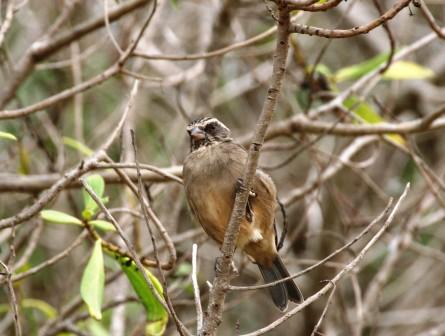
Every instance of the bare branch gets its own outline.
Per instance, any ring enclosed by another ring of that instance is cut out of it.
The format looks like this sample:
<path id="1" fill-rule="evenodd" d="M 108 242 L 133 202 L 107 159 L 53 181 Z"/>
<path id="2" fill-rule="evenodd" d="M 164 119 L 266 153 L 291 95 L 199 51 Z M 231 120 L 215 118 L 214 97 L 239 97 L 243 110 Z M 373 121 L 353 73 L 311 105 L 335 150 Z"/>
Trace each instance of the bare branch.
<path id="1" fill-rule="evenodd" d="M 201 303 L 199 286 L 197 276 L 197 252 L 198 248 L 197 244 L 193 244 L 192 247 L 192 280 L 194 291 L 194 297 L 196 310 L 197 320 L 197 334 L 199 334 L 202 328 L 203 324 L 203 313 Z"/>
<path id="2" fill-rule="evenodd" d="M 15 335 L 17 336 L 21 336 L 22 334 L 22 330 L 20 322 L 19 312 L 16 295 L 15 294 L 11 278 L 11 274 L 8 267 L 4 262 L 0 260 L 0 264 L 3 268 L 5 272 L 2 272 L 3 277 L 6 281 L 9 294 L 9 298 L 11 309 L 13 313 L 14 324 L 15 328 Z"/>
<path id="3" fill-rule="evenodd" d="M 214 280 L 207 311 L 204 321 L 203 327 L 200 335 L 214 335 L 221 320 L 226 293 L 226 289 L 232 277 L 230 265 L 232 261 L 241 221 L 244 217 L 248 196 L 257 167 L 260 151 L 263 144 L 267 128 L 275 111 L 279 96 L 284 75 L 289 42 L 288 37 L 288 29 L 290 22 L 289 11 L 286 4 L 280 2 L 278 5 L 279 15 L 276 46 L 271 83 L 268 92 L 261 114 L 258 120 L 250 148 L 246 165 L 243 174 L 243 181 L 244 185 L 236 195 L 230 220 L 226 230 L 222 247 L 222 256 L 219 260 L 218 271 Z"/>
<path id="4" fill-rule="evenodd" d="M 316 27 L 298 24 L 293 24 L 290 28 L 290 33 L 296 33 L 322 37 L 329 38 L 346 38 L 359 35 L 368 33 L 372 30 L 378 27 L 387 21 L 391 19 L 411 2 L 411 0 L 399 0 L 394 6 L 378 18 L 371 22 L 365 25 L 348 29 L 340 30 L 342 29 L 327 29 Z"/>

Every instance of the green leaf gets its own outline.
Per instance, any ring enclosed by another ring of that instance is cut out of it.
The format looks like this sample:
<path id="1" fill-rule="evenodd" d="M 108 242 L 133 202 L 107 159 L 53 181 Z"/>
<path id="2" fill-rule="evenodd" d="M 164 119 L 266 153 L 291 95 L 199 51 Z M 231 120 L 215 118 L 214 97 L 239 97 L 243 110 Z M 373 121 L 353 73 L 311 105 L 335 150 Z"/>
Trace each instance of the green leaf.
<path id="1" fill-rule="evenodd" d="M 25 147 L 21 145 L 21 142 L 19 142 L 19 169 L 18 169 L 20 174 L 27 175 L 30 173 L 31 161 L 30 156 L 28 151 Z"/>
<path id="2" fill-rule="evenodd" d="M 434 72 L 430 69 L 422 66 L 416 63 L 407 61 L 398 61 L 391 65 L 388 70 L 384 74 L 383 76 L 385 79 L 396 80 L 425 79 L 430 78 L 434 76 Z"/>
<path id="3" fill-rule="evenodd" d="M 368 103 L 361 101 L 356 97 L 352 96 L 344 101 L 344 106 L 348 109 L 352 110 L 352 112 L 358 116 L 366 123 L 370 124 L 374 124 L 384 122 L 384 120 Z"/>
<path id="4" fill-rule="evenodd" d="M 344 101 L 343 105 L 348 109 L 351 109 L 353 113 L 357 115 L 362 121 L 368 124 L 377 124 L 385 121 L 373 108 L 371 105 L 356 98 L 356 97 L 352 96 Z M 397 134 L 389 134 L 384 137 L 397 145 L 403 146 L 405 145 L 405 141 L 403 137 Z"/>
<path id="5" fill-rule="evenodd" d="M 80 293 L 83 300 L 86 304 L 90 315 L 98 320 L 102 319 L 101 308 L 103 299 L 104 285 L 104 268 L 103 255 L 101 242 L 98 238 L 95 242 L 92 254 L 85 268 L 81 281 Z"/>
<path id="6" fill-rule="evenodd" d="M 145 335 L 148 336 L 161 336 L 164 334 L 166 327 L 166 322 L 162 321 L 164 320 L 158 320 L 160 321 L 151 322 L 147 323 L 145 330 Z"/>
<path id="7" fill-rule="evenodd" d="M 335 82 L 342 82 L 348 80 L 355 80 L 375 69 L 382 64 L 388 59 L 388 53 L 382 53 L 364 62 L 360 63 L 340 69 L 335 73 Z"/>
<path id="8" fill-rule="evenodd" d="M 137 268 L 135 263 L 130 258 L 115 254 L 120 264 L 123 271 L 126 275 L 132 286 L 142 303 L 146 311 L 148 324 L 147 326 L 154 333 L 149 335 L 162 335 L 164 329 L 168 321 L 168 314 L 161 303 L 157 299 L 145 281 L 144 277 Z M 158 280 L 152 273 L 145 269 L 147 275 L 157 292 L 163 297 L 163 288 Z M 156 322 L 155 325 L 151 323 Z"/>
<path id="9" fill-rule="evenodd" d="M 82 221 L 75 217 L 60 211 L 52 210 L 42 210 L 40 213 L 41 217 L 45 220 L 49 222 L 65 224 L 69 224 L 78 225 L 82 226 Z"/>
<path id="10" fill-rule="evenodd" d="M 0 139 L 5 139 L 10 140 L 17 141 L 17 139 L 13 134 L 6 132 L 0 131 Z"/>
<path id="11" fill-rule="evenodd" d="M 63 143 L 67 146 L 72 148 L 78 151 L 86 156 L 90 156 L 93 155 L 94 151 L 85 145 L 73 138 L 69 137 L 63 137 Z"/>
<path id="12" fill-rule="evenodd" d="M 91 335 L 96 336 L 109 336 L 109 333 L 103 325 L 99 322 L 95 320 L 91 319 L 87 321 L 87 327 L 91 334 Z"/>
<path id="13" fill-rule="evenodd" d="M 105 203 L 109 200 L 103 197 L 104 192 L 105 188 L 105 182 L 102 176 L 96 174 L 92 174 L 94 175 L 90 175 L 86 178 L 86 182 L 100 199 Z M 89 194 L 86 190 L 82 190 L 83 194 L 84 205 L 84 209 L 82 212 L 82 216 L 84 219 L 89 220 L 98 212 L 99 208 L 97 204 L 94 200 Z"/>
<path id="14" fill-rule="evenodd" d="M 52 319 L 56 317 L 57 315 L 57 310 L 46 302 L 41 300 L 29 298 L 28 298 L 21 300 L 21 307 L 25 308 L 26 309 L 36 309 L 42 312 L 48 319 Z"/>
<path id="15" fill-rule="evenodd" d="M 88 223 L 98 229 L 100 229 L 106 231 L 116 231 L 116 229 L 113 224 L 107 221 L 103 220 L 90 220 L 92 221 L 88 221 Z"/>

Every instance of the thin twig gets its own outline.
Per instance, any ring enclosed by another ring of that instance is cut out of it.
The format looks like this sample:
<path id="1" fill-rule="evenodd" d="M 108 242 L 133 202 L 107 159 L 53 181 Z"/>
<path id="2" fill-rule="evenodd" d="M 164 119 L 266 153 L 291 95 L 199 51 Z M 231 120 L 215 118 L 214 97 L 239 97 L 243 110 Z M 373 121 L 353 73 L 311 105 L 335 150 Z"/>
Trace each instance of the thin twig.
<path id="1" fill-rule="evenodd" d="M 200 296 L 200 291 L 197 276 L 197 252 L 198 248 L 197 244 L 194 243 L 192 246 L 192 281 L 194 292 L 194 297 L 197 319 L 197 334 L 199 334 L 202 328 L 203 324 L 203 314 Z"/>
<path id="2" fill-rule="evenodd" d="M 14 1 L 12 0 L 8 0 L 7 3 L 5 19 L 3 21 L 0 27 L 0 48 L 1 48 L 5 38 L 6 34 L 9 29 L 11 25 L 14 14 Z"/>
<path id="3" fill-rule="evenodd" d="M 267 288 L 287 281 L 301 276 L 324 264 L 335 256 L 349 248 L 367 234 L 373 227 L 387 216 L 390 212 L 393 201 L 394 200 L 390 199 L 386 207 L 377 217 L 372 220 L 368 226 L 350 241 L 330 254 L 326 257 L 307 268 L 297 273 L 285 278 L 272 282 L 266 284 L 251 286 L 230 286 L 229 289 L 237 291 L 252 290 Z"/>
<path id="4" fill-rule="evenodd" d="M 37 62 L 48 57 L 74 41 L 80 39 L 84 36 L 105 26 L 103 15 L 99 16 L 90 20 L 86 21 L 63 33 L 51 39 L 46 39 L 44 35 L 43 40 L 38 40 L 32 44 L 18 63 L 17 68 L 7 87 L 4 88 L 0 94 L 0 108 L 3 108 L 14 96 L 21 83 L 27 78 L 34 68 Z M 110 22 L 114 21 L 143 6 L 149 2 L 149 0 L 134 0 L 125 2 L 119 6 L 110 11 L 109 16 Z M 62 23 L 68 16 L 70 11 L 74 7 L 68 6 L 70 9 L 61 13 L 60 18 Z"/>
<path id="5" fill-rule="evenodd" d="M 44 269 L 56 263 L 66 257 L 71 253 L 74 248 L 81 244 L 88 235 L 88 233 L 85 229 L 68 247 L 59 253 L 54 256 L 35 266 L 23 272 L 13 275 L 12 279 L 13 283 L 35 274 Z"/>
<path id="6" fill-rule="evenodd" d="M 165 263 L 161 263 L 161 267 L 166 270 L 170 270 L 175 266 L 177 258 L 176 254 L 176 250 L 172 241 L 168 233 L 162 223 L 151 208 L 147 201 L 144 199 L 140 200 L 143 201 L 147 210 L 148 215 L 155 225 L 164 241 L 167 249 L 169 253 L 169 260 Z M 116 172 L 122 180 L 130 189 L 137 198 L 138 196 L 138 187 L 134 184 L 126 173 L 126 172 L 120 169 L 114 168 Z M 157 262 L 152 260 L 147 260 L 144 257 L 144 265 L 152 267 L 157 266 Z M 106 156 L 106 161 L 113 163 L 110 157 Z"/>
<path id="7" fill-rule="evenodd" d="M 0 111 L 0 119 L 7 119 L 23 117 L 30 114 L 44 109 L 66 99 L 97 85 L 114 76 L 121 72 L 123 66 L 136 47 L 142 36 L 152 19 L 157 7 L 157 0 L 154 0 L 152 9 L 146 20 L 144 22 L 137 36 L 116 62 L 103 72 L 86 81 L 75 86 L 60 92 L 41 101 L 25 107 L 14 110 L 10 110 Z M 33 62 L 30 59 L 29 62 Z"/>
<path id="8" fill-rule="evenodd" d="M 359 35 L 368 33 L 372 30 L 378 27 L 388 20 L 390 20 L 398 13 L 409 4 L 413 0 L 399 0 L 395 5 L 382 15 L 378 18 L 364 25 L 347 29 L 327 29 L 318 27 L 310 26 L 299 24 L 294 24 L 290 27 L 289 32 L 292 33 L 307 34 L 307 35 L 323 37 L 328 38 L 346 38 Z"/>
<path id="9" fill-rule="evenodd" d="M 122 239 L 127 247 L 129 252 L 139 271 L 143 276 L 146 283 L 156 298 L 161 304 L 168 313 L 169 309 L 164 299 L 163 299 L 155 288 L 151 280 L 148 276 L 143 265 L 140 260 L 140 258 L 135 250 L 133 245 L 127 237 L 123 230 L 112 214 L 111 214 L 102 201 L 84 179 L 80 179 L 85 189 L 92 198 L 103 212 L 108 220 L 112 223 L 119 235 Z"/>
<path id="10" fill-rule="evenodd" d="M 131 141 L 134 153 L 134 159 L 135 161 L 138 179 L 138 184 L 137 191 L 140 204 L 144 218 L 145 223 L 151 239 L 156 263 L 161 279 L 163 287 L 163 295 L 169 311 L 175 322 L 178 331 L 180 335 L 191 335 L 191 334 L 184 325 L 179 319 L 175 310 L 173 307 L 170 296 L 169 296 L 167 283 L 166 278 L 161 266 L 159 255 L 155 238 L 149 222 L 149 213 L 147 197 L 144 197 L 143 190 L 144 190 L 141 177 L 139 166 L 137 149 L 134 132 L 135 131 L 131 130 Z"/>
<path id="11" fill-rule="evenodd" d="M 276 48 L 274 57 L 273 72 L 271 82 L 261 113 L 256 126 L 243 174 L 243 185 L 236 194 L 234 204 L 229 223 L 225 232 L 224 238 L 221 250 L 223 255 L 217 260 L 218 268 L 211 292 L 206 316 L 204 317 L 203 326 L 200 335 L 215 335 L 217 328 L 221 321 L 226 293 L 226 289 L 233 275 L 231 271 L 231 264 L 233 256 L 241 222 L 245 215 L 245 211 L 249 193 L 258 163 L 260 150 L 264 142 L 265 134 L 276 108 L 278 101 L 284 76 L 289 43 L 288 34 L 288 28 L 290 24 L 290 15 L 286 4 L 279 2 L 278 7 L 279 19 L 277 31 L 277 35 Z"/>
<path id="12" fill-rule="evenodd" d="M 389 41 L 390 43 L 390 52 L 387 60 L 385 65 L 380 71 L 382 74 L 386 72 L 389 68 L 393 62 L 393 58 L 395 53 L 395 42 L 394 37 L 389 26 L 389 23 L 386 21 L 382 23 L 382 26 L 386 33 Z M 373 0 L 373 4 L 377 9 L 380 15 L 384 14 L 383 10 L 379 2 L 379 0 Z"/>
<path id="13" fill-rule="evenodd" d="M 107 33 L 112 43 L 120 55 L 124 54 L 122 49 L 115 38 L 112 31 L 110 26 L 109 13 L 108 4 L 108 0 L 104 0 L 104 19 Z"/>
<path id="14" fill-rule="evenodd" d="M 106 157 L 105 151 L 111 146 L 120 132 L 128 113 L 133 105 L 133 101 L 138 88 L 135 84 L 123 114 L 117 126 L 113 130 L 110 135 L 93 155 L 65 174 L 59 179 L 30 206 L 25 208 L 15 215 L 11 217 L 0 220 L 0 230 L 23 222 L 33 217 L 58 195 L 63 190 L 69 185 L 75 181 L 81 176 L 92 169 L 94 165 Z"/>
<path id="15" fill-rule="evenodd" d="M 320 327 L 324 317 L 326 314 L 329 306 L 332 300 L 333 294 L 334 294 L 336 290 L 336 286 L 334 282 L 334 284 L 330 294 L 325 305 L 325 306 L 319 319 L 314 327 L 313 332 L 312 330 L 311 336 L 314 336 L 319 333 L 318 330 Z"/>
<path id="16" fill-rule="evenodd" d="M 431 28 L 432 28 L 439 38 L 444 39 L 445 39 L 445 34 L 443 30 L 444 29 L 439 26 L 438 26 L 432 14 L 429 10 L 424 1 L 425 0 L 419 0 L 420 4 L 420 9 L 421 7 L 422 12 Z"/>
<path id="17" fill-rule="evenodd" d="M 305 301 L 265 327 L 251 333 L 240 335 L 243 336 L 256 336 L 264 334 L 271 330 L 272 330 L 302 310 L 312 303 L 316 301 L 321 297 L 327 294 L 333 287 L 336 284 L 346 275 L 352 271 L 357 266 L 367 253 L 381 237 L 392 222 L 401 204 L 407 196 L 410 186 L 409 182 L 406 186 L 404 191 L 394 206 L 382 227 L 380 229 L 371 239 L 354 259 L 333 278 L 330 282 L 317 292 L 305 300 Z"/>
<path id="18" fill-rule="evenodd" d="M 4 262 L 0 260 L 0 265 L 3 267 L 4 271 L 3 277 L 4 277 L 6 281 L 9 294 L 9 299 L 11 308 L 13 315 L 15 330 L 15 334 L 16 336 L 20 336 L 22 335 L 22 331 L 20 323 L 19 311 L 18 307 L 17 300 L 14 290 L 11 278 L 11 274 L 8 267 Z"/>

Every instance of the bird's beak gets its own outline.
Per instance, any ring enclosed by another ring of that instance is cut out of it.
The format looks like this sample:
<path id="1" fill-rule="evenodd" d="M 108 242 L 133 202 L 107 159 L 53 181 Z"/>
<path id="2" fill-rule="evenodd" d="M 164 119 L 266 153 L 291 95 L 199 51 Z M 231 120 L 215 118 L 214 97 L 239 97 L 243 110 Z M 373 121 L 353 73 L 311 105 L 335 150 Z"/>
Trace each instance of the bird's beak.
<path id="1" fill-rule="evenodd" d="M 201 129 L 197 127 L 195 127 L 191 129 L 190 133 L 190 137 L 195 141 L 200 141 L 205 139 L 205 132 Z"/>

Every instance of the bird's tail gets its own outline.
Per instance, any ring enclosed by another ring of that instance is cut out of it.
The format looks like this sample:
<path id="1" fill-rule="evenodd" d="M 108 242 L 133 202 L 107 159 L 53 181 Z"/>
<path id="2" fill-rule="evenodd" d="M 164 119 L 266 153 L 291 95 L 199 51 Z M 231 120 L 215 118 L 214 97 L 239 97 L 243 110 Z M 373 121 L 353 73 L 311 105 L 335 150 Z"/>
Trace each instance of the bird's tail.
<path id="1" fill-rule="evenodd" d="M 268 288 L 271 296 L 274 303 L 281 311 L 287 310 L 288 300 L 299 303 L 303 301 L 303 296 L 301 292 L 292 279 Z M 264 279 L 265 283 L 269 283 L 288 277 L 289 273 L 285 267 L 280 257 L 277 255 L 271 267 L 266 267 L 263 265 L 258 264 L 258 266 Z"/>

